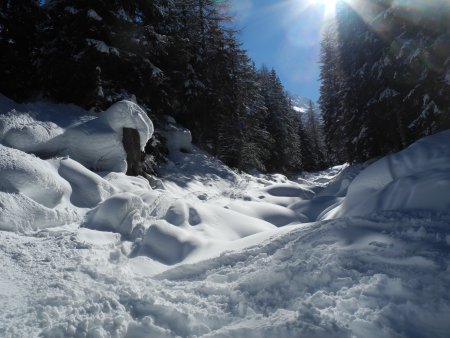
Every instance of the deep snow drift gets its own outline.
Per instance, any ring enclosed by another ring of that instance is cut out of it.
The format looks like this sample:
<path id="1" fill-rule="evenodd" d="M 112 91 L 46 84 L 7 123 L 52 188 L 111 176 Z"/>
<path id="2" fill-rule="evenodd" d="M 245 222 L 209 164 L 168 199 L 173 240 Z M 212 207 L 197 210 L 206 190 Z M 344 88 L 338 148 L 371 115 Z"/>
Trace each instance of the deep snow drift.
<path id="1" fill-rule="evenodd" d="M 170 119 L 165 133 L 171 150 L 169 162 L 160 168 L 159 189 L 152 189 L 145 178 L 125 176 L 126 164 L 121 139 L 121 128 L 137 128 L 143 147 L 153 132 L 152 123 L 135 103 L 121 102 L 99 115 L 93 115 L 76 107 L 41 103 L 20 105 L 0 96 L 0 337 L 392 337 L 445 337 L 450 330 L 450 259 L 450 131 L 422 139 L 403 151 L 370 164 L 338 167 L 289 179 L 281 175 L 252 175 L 236 173 L 192 145 L 190 133 Z"/>

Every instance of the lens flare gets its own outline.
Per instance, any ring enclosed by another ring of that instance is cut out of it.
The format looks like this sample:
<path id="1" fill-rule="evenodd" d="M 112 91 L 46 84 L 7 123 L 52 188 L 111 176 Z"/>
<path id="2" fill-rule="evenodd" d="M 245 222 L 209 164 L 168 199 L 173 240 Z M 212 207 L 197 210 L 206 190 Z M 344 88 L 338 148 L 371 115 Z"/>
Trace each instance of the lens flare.
<path id="1" fill-rule="evenodd" d="M 309 0 L 309 4 L 312 5 L 319 6 L 323 8 L 324 16 L 325 19 L 331 18 L 335 15 L 336 5 L 338 0 Z"/>

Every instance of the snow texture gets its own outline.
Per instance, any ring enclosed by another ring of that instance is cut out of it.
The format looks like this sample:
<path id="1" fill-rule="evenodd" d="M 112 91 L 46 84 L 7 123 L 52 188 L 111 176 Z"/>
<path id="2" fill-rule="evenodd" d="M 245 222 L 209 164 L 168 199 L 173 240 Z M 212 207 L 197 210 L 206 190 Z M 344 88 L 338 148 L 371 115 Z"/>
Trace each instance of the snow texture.
<path id="1" fill-rule="evenodd" d="M 93 115 L 76 107 L 42 103 L 19 105 L 1 96 L 0 103 L 0 337 L 129 337 L 374 337 L 447 337 L 450 330 L 450 262 L 450 130 L 422 139 L 400 153 L 358 166 L 339 166 L 317 173 L 308 173 L 289 179 L 282 175 L 250 175 L 237 173 L 192 145 L 189 133 L 173 123 L 166 133 L 173 137 L 168 162 L 160 168 L 161 189 L 152 189 L 144 177 L 131 177 L 113 170 L 122 165 L 121 131 L 125 126 L 138 129 L 143 147 L 153 132 L 151 122 L 135 103 L 121 102 L 99 115 Z M 93 164 L 101 166 L 104 172 L 92 172 Z"/>

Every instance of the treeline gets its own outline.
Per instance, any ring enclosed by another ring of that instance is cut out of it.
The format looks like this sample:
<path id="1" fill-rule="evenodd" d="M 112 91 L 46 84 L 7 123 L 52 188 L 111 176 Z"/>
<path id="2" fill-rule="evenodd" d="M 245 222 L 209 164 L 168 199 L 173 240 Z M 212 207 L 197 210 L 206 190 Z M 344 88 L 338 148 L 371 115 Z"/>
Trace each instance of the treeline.
<path id="1" fill-rule="evenodd" d="M 376 0 L 362 0 L 357 2 L 351 1 L 339 1 L 335 21 L 329 26 L 323 37 L 321 57 L 321 77 L 322 81 L 320 105 L 323 114 L 325 135 L 334 162 L 358 162 L 400 150 L 419 138 L 450 127 L 450 3 L 446 0 L 408 1 Z"/>
<path id="2" fill-rule="evenodd" d="M 135 98 L 140 105 L 144 107 L 158 127 L 162 125 L 165 115 L 172 115 L 191 131 L 196 144 L 221 159 L 230 166 L 249 171 L 255 169 L 264 172 L 285 172 L 320 169 L 326 165 L 323 146 L 320 153 L 313 153 L 321 135 L 316 129 L 305 126 L 298 114 L 293 111 L 288 97 L 275 71 L 264 68 L 257 70 L 236 39 L 236 32 L 231 28 L 224 1 L 202 0 L 46 0 L 0 0 L 0 92 L 18 101 L 46 99 L 58 102 L 74 103 L 88 109 L 99 111 L 121 99 Z M 163 137 L 156 133 L 155 138 L 146 150 L 163 158 Z"/>

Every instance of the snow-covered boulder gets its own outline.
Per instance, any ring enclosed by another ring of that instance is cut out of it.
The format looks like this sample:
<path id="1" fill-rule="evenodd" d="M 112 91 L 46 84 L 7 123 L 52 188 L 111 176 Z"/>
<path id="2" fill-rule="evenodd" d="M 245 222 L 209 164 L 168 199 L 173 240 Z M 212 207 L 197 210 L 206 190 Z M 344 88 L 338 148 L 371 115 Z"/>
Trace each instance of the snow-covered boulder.
<path id="1" fill-rule="evenodd" d="M 67 129 L 65 133 L 56 142 L 64 145 L 62 151 L 87 167 L 97 171 L 104 171 L 127 172 L 127 155 L 122 142 L 123 134 L 123 128 L 128 128 L 137 130 L 140 137 L 140 150 L 144 150 L 146 144 L 151 137 L 154 131 L 152 122 L 141 108 L 136 104 L 130 101 L 120 101 L 112 106 L 106 111 L 100 114 L 99 118 Z"/>
<path id="2" fill-rule="evenodd" d="M 69 105 L 61 105 L 45 103 L 25 104 L 18 104 L 0 95 L 0 144 L 1 144 L 46 158 L 54 156 L 69 156 L 88 168 L 98 171 L 104 171 L 127 172 L 127 156 L 123 143 L 123 128 L 135 129 L 139 135 L 139 148 L 135 151 L 143 151 L 154 130 L 152 122 L 147 115 L 136 103 L 124 100 L 116 103 L 107 110 L 99 114 L 94 114 Z"/>
<path id="3" fill-rule="evenodd" d="M 151 225 L 146 232 L 140 245 L 138 252 L 139 255 L 145 255 L 164 264 L 171 265 L 178 263 L 185 259 L 188 255 L 202 244 L 201 239 L 188 230 L 174 226 L 163 221 L 160 221 Z"/>
<path id="4" fill-rule="evenodd" d="M 346 216 L 359 216 L 382 210 L 398 210 L 425 209 L 439 211 L 450 211 L 450 131 L 445 131 L 440 133 L 421 139 L 399 153 L 384 157 L 363 170 L 350 184 L 346 198 L 342 204 L 324 215 L 322 219 L 328 219 Z"/>
<path id="5" fill-rule="evenodd" d="M 148 208 L 140 197 L 130 193 L 121 193 L 113 196 L 106 200 L 88 213 L 86 222 L 84 226 L 91 229 L 106 231 L 117 232 L 127 237 L 134 236 L 138 231 L 144 227 L 144 223 L 148 215 Z"/>
<path id="6" fill-rule="evenodd" d="M 275 204 L 257 201 L 234 201 L 227 205 L 228 209 L 241 213 L 248 216 L 263 220 L 272 224 L 278 227 L 284 226 L 290 223 L 304 221 L 304 218 L 299 216 L 296 212 L 288 208 Z"/>
<path id="7" fill-rule="evenodd" d="M 148 141 L 153 135 L 154 129 L 152 122 L 145 112 L 134 102 L 124 100 L 116 103 L 109 108 L 104 112 L 100 114 L 100 119 L 104 120 L 108 126 L 112 129 L 119 135 L 120 139 L 122 138 L 122 132 L 123 128 L 127 128 L 136 129 L 140 136 L 140 146 L 142 151 L 143 151 Z"/>
<path id="8" fill-rule="evenodd" d="M 279 183 L 271 184 L 259 190 L 259 194 L 258 198 L 266 202 L 278 205 L 284 207 L 286 207 L 300 200 L 309 200 L 314 196 L 314 192 L 304 185 L 300 184 L 296 184 L 291 182 L 292 183 Z M 279 178 L 274 178 L 277 180 Z"/>
<path id="9" fill-rule="evenodd" d="M 127 168 L 126 155 L 122 142 L 121 136 L 114 131 L 101 119 L 95 119 L 68 129 L 64 133 L 53 141 L 59 145 L 58 154 L 68 156 L 92 170 L 97 171 L 103 171 L 126 172 Z"/>
<path id="10" fill-rule="evenodd" d="M 192 152 L 193 148 L 192 147 L 192 137 L 191 132 L 187 129 L 172 123 L 169 123 L 166 127 L 163 133 L 167 141 L 167 146 L 170 152 L 182 151 L 187 152 Z"/>

